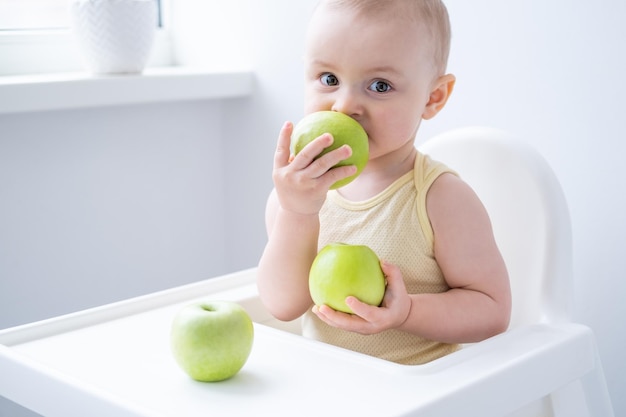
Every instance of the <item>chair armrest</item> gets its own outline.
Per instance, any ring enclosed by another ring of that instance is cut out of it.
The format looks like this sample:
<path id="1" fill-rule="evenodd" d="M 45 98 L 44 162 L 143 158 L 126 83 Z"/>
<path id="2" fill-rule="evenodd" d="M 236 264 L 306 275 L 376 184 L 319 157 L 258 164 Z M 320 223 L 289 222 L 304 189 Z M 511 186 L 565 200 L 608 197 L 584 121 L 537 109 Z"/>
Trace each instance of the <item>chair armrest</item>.
<path id="1" fill-rule="evenodd" d="M 458 352 L 423 366 L 420 372 L 433 374 L 433 381 L 440 385 L 441 393 L 419 409 L 415 416 L 442 417 L 466 413 L 471 403 L 471 415 L 492 416 L 505 416 L 532 402 L 551 394 L 592 372 L 596 366 L 596 350 L 593 333 L 586 326 L 570 323 L 557 324 L 541 324 L 524 326 L 470 346 Z"/>

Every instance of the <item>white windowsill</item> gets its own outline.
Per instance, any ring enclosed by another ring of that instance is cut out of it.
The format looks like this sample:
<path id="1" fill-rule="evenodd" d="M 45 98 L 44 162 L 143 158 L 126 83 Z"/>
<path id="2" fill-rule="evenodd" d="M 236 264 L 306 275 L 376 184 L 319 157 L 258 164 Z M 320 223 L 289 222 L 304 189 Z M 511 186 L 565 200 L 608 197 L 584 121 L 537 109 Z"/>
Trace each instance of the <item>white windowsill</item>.
<path id="1" fill-rule="evenodd" d="M 253 73 L 248 71 L 234 72 L 212 72 L 181 67 L 150 68 L 140 75 L 92 75 L 85 72 L 0 77 L 0 114 L 36 111 L 43 111 L 91 107 L 122 105 L 155 102 L 218 99 L 245 96 L 251 94 L 253 86 Z"/>

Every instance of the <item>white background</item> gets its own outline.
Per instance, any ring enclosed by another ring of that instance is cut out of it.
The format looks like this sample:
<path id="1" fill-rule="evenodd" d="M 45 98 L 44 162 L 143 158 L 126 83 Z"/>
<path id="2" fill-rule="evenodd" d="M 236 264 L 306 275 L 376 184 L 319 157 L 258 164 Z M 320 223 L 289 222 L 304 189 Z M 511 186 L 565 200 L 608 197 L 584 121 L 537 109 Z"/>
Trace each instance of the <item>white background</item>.
<path id="1" fill-rule="evenodd" d="M 255 94 L 245 99 L 34 113 L 0 116 L 0 328 L 27 322 L 209 277 L 255 265 L 264 244 L 263 209 L 271 184 L 271 161 L 277 132 L 285 119 L 296 121 L 302 114 L 301 69 L 301 42 L 313 1 L 270 0 L 245 2 L 243 13 L 234 0 L 225 11 L 214 3 L 178 0 L 173 3 L 174 24 L 185 25 L 176 38 L 179 62 L 213 67 L 248 66 L 256 73 Z M 623 116 L 626 93 L 626 56 L 624 52 L 626 5 L 622 0 L 587 2 L 580 0 L 447 0 L 454 32 L 450 69 L 459 79 L 448 107 L 436 119 L 423 125 L 418 142 L 446 129 L 467 125 L 488 125 L 509 130 L 540 150 L 555 170 L 565 190 L 573 219 L 575 268 L 575 319 L 592 327 L 597 336 L 616 415 L 626 415 L 626 363 L 622 355 L 626 347 L 626 273 L 626 175 L 622 169 L 626 149 Z"/>

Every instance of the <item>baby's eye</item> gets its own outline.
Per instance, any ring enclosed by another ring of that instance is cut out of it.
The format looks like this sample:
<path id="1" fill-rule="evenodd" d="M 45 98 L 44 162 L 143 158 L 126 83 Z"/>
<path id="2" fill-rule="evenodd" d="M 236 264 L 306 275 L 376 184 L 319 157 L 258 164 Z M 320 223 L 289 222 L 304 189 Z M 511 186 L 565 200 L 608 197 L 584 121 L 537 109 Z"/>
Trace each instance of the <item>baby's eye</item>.
<path id="1" fill-rule="evenodd" d="M 330 86 L 334 86 L 338 85 L 339 81 L 337 77 L 334 74 L 330 73 L 325 73 L 321 75 L 320 80 L 324 85 Z"/>
<path id="2" fill-rule="evenodd" d="M 388 92 L 392 89 L 390 84 L 386 82 L 381 80 L 377 80 L 370 84 L 369 89 L 372 91 L 379 93 L 383 93 Z"/>

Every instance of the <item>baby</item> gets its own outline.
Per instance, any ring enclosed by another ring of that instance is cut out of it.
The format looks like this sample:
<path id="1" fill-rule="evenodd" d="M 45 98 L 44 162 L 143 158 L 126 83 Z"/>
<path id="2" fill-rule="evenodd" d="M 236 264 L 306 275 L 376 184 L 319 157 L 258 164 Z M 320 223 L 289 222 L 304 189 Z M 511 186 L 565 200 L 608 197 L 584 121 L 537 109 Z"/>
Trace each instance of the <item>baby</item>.
<path id="1" fill-rule="evenodd" d="M 315 159 L 334 140 L 329 133 L 319 136 L 295 156 L 289 154 L 292 123 L 287 122 L 280 131 L 274 158 L 273 178 L 275 187 L 269 197 L 266 210 L 268 241 L 258 266 L 258 288 L 263 303 L 276 318 L 288 321 L 302 316 L 304 336 L 402 364 L 422 364 L 457 350 L 459 344 L 479 341 L 504 331 L 510 319 L 511 299 L 507 270 L 494 239 L 489 217 L 473 190 L 450 169 L 416 150 L 415 138 L 422 119 L 431 119 L 445 106 L 454 86 L 455 76 L 445 73 L 451 37 L 447 10 L 440 0 L 322 0 L 314 11 L 308 30 L 305 49 L 305 113 L 327 110 L 345 113 L 358 121 L 368 133 L 370 154 L 367 166 L 353 182 L 337 190 L 328 190 L 333 183 L 355 173 L 356 166 L 332 167 L 352 153 L 346 145 Z M 370 306 L 351 296 L 345 300 L 355 314 L 345 314 L 324 305 L 314 306 L 308 290 L 308 271 L 319 249 L 331 242 L 367 245 L 378 254 L 388 284 L 381 306 Z"/>

